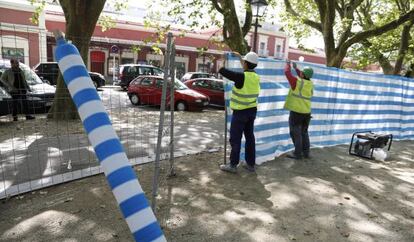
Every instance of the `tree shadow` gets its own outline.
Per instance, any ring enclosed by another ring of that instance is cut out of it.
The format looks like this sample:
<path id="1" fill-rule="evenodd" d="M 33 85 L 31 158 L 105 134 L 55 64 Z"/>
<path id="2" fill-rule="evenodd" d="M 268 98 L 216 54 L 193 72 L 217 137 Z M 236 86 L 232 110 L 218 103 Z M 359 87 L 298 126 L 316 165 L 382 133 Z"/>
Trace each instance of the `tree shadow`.
<path id="1" fill-rule="evenodd" d="M 222 153 L 205 153 L 177 158 L 175 162 L 177 176 L 167 179 L 168 161 L 162 161 L 159 194 L 157 201 L 157 217 L 164 231 L 168 241 L 347 241 L 413 241 L 414 210 L 413 205 L 414 183 L 412 177 L 414 166 L 411 153 L 414 144 L 404 142 L 396 142 L 392 154 L 393 159 L 385 162 L 377 162 L 347 155 L 347 147 L 341 146 L 319 149 L 312 149 L 313 159 L 306 161 L 300 160 L 296 161 L 281 157 L 259 166 L 256 175 L 239 169 L 239 174 L 228 174 L 219 170 L 218 165 L 222 159 Z M 0 204 L 0 216 L 9 218 L 0 223 L 1 239 L 26 241 L 71 239 L 78 240 L 133 241 L 128 228 L 121 216 L 103 175 L 80 180 L 47 189 L 48 195 L 29 194 L 23 199 L 14 199 Z M 150 199 L 152 185 L 154 164 L 135 167 L 142 187 Z"/>
<path id="2" fill-rule="evenodd" d="M 319 149 L 313 149 L 314 159 L 306 161 L 302 160 L 297 161 L 282 157 L 266 163 L 258 168 L 257 176 L 241 171 L 236 175 L 223 173 L 218 170 L 216 161 L 221 159 L 215 156 L 199 159 L 196 155 L 179 163 L 179 177 L 167 184 L 159 206 L 159 214 L 167 235 L 170 241 L 192 241 L 196 240 L 207 241 L 285 241 L 289 240 L 310 241 L 345 241 L 349 239 L 357 241 L 411 241 L 414 236 L 412 232 L 414 213 L 413 197 L 414 183 L 412 175 L 414 171 L 414 159 L 410 159 L 410 152 L 414 145 L 409 142 L 397 142 L 401 144 L 393 152 L 390 160 L 382 163 L 347 155 L 347 146 L 342 146 Z"/>

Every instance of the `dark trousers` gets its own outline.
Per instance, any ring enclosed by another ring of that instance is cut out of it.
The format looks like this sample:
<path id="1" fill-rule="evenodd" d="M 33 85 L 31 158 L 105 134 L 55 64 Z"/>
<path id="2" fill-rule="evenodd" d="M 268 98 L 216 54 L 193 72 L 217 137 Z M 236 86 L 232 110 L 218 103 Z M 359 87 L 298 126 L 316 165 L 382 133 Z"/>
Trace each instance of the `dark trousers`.
<path id="1" fill-rule="evenodd" d="M 18 110 L 20 109 L 22 113 L 23 113 L 27 116 L 29 115 L 28 110 L 28 105 L 27 101 L 26 92 L 24 91 L 20 91 L 17 93 L 13 93 L 11 94 L 13 103 L 12 108 L 12 115 L 17 118 Z"/>
<path id="2" fill-rule="evenodd" d="M 292 140 L 295 147 L 295 151 L 294 152 L 295 156 L 300 157 L 302 157 L 302 153 L 305 156 L 309 156 L 310 144 L 308 130 L 309 125 L 311 117 L 311 114 L 303 114 L 291 111 L 289 117 L 289 124 L 290 136 Z"/>
<path id="3" fill-rule="evenodd" d="M 254 121 L 256 117 L 257 108 L 251 108 L 243 110 L 234 110 L 233 112 L 230 130 L 230 143 L 232 147 L 230 157 L 230 165 L 235 166 L 239 165 L 242 135 L 244 134 L 246 140 L 245 147 L 245 159 L 247 164 L 251 166 L 255 166 L 255 161 L 256 151 L 255 146 L 254 125 Z"/>

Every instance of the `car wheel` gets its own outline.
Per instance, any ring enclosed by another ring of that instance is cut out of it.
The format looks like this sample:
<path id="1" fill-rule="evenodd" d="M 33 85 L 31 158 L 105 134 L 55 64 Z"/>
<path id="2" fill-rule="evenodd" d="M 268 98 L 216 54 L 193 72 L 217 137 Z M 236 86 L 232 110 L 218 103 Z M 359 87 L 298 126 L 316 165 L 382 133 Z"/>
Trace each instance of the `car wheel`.
<path id="1" fill-rule="evenodd" d="M 140 103 L 140 99 L 138 95 L 136 94 L 131 94 L 130 99 L 131 103 L 134 105 L 139 105 Z"/>
<path id="2" fill-rule="evenodd" d="M 183 111 L 187 110 L 187 104 L 185 102 L 181 101 L 177 102 L 176 106 L 176 110 L 179 111 Z"/>

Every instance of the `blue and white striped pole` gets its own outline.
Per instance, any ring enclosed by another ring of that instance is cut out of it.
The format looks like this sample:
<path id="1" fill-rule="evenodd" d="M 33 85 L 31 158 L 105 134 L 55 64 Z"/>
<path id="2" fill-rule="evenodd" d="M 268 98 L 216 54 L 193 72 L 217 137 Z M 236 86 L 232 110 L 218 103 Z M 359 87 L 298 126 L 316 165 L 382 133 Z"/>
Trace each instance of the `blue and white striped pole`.
<path id="1" fill-rule="evenodd" d="M 109 184 L 136 242 L 137 241 L 166 241 L 162 231 L 141 187 L 124 151 L 119 139 L 113 128 L 108 115 L 102 102 L 99 97 L 77 48 L 72 43 L 67 43 L 60 31 L 55 31 L 55 36 L 57 44 L 55 57 L 70 93 L 77 108 L 87 134 L 107 178 Z"/>

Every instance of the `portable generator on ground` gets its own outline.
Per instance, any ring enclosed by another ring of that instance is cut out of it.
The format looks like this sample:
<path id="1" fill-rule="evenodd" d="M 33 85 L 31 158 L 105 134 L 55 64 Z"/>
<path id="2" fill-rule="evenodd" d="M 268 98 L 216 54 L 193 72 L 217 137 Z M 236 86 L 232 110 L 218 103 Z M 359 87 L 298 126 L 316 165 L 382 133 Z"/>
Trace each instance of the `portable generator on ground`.
<path id="1" fill-rule="evenodd" d="M 349 154 L 359 156 L 364 158 L 373 159 L 373 156 L 375 149 L 383 149 L 388 145 L 387 151 L 389 151 L 391 146 L 393 137 L 392 134 L 376 134 L 370 131 L 366 131 L 362 132 L 355 132 L 352 136 L 351 142 L 349 148 Z"/>

